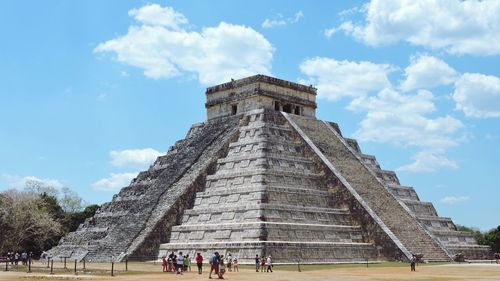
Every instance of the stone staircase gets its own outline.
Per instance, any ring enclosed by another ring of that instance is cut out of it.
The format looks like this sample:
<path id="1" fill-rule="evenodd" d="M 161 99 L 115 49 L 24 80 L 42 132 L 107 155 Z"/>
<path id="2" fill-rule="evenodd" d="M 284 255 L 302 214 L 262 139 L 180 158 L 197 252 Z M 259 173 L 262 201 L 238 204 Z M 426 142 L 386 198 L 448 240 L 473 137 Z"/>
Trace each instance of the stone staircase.
<path id="1" fill-rule="evenodd" d="M 205 175 L 215 164 L 217 154 L 223 154 L 229 142 L 238 128 L 239 118 L 235 117 L 229 117 L 194 125 L 188 133 L 186 139 L 177 142 L 165 156 L 160 156 L 148 170 L 140 173 L 130 184 L 113 197 L 112 201 L 103 205 L 96 213 L 94 217 L 87 220 L 74 232 L 63 237 L 57 246 L 50 250 L 49 254 L 55 257 L 67 257 L 80 260 L 84 258 L 95 261 L 121 260 L 127 255 L 133 259 L 150 259 L 157 255 L 160 243 L 168 240 L 170 226 L 177 224 L 181 219 L 181 212 L 190 205 L 196 191 L 203 189 Z"/>
<path id="2" fill-rule="evenodd" d="M 173 227 L 169 242 L 161 245 L 159 255 L 180 251 L 193 255 L 197 252 L 210 256 L 215 250 L 222 254 L 230 253 L 241 261 L 251 263 L 256 254 L 263 255 L 272 255 L 275 262 L 296 262 L 297 258 L 304 262 L 351 262 L 379 259 L 378 251 L 363 235 L 360 226 L 356 224 L 348 209 L 334 200 L 325 182 L 323 171 L 316 164 L 304 154 L 305 144 L 292 128 L 286 124 L 286 120 L 278 112 L 258 110 L 248 114 L 244 119 L 238 140 L 230 144 L 228 153 L 217 161 L 217 169 L 215 173 L 207 176 L 205 190 L 197 193 L 192 209 L 186 210 L 181 224 Z"/>
<path id="3" fill-rule="evenodd" d="M 287 119 L 315 151 L 340 179 L 344 181 L 344 185 L 349 186 L 353 195 L 359 196 L 368 212 L 372 212 L 373 217 L 387 234 L 408 258 L 413 253 L 423 254 L 425 259 L 435 261 L 445 261 L 450 260 L 450 256 L 439 242 L 430 235 L 416 219 L 409 209 L 398 201 L 385 187 L 384 182 L 394 181 L 392 172 L 380 171 L 378 176 L 368 168 L 349 146 L 347 142 L 342 138 L 335 128 L 324 122 L 314 119 L 310 119 L 284 113 Z"/>
<path id="4" fill-rule="evenodd" d="M 382 170 L 375 156 L 363 154 L 356 140 L 344 138 L 347 143 L 370 170 L 384 183 L 386 188 L 402 203 L 407 206 L 418 220 L 433 237 L 439 240 L 448 252 L 452 255 L 461 253 L 467 259 L 474 259 L 479 260 L 491 258 L 491 249 L 487 246 L 478 244 L 472 233 L 459 231 L 451 219 L 443 217 L 439 217 L 436 210 L 431 202 L 421 202 L 413 187 L 401 186 L 395 172 Z"/>

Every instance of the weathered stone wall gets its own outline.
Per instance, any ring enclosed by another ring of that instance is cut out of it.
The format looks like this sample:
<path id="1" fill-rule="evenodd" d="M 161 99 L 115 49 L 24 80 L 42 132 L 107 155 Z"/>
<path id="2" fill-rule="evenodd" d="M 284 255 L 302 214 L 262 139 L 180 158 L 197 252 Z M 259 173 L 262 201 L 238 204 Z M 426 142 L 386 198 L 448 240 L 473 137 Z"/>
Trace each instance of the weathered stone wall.
<path id="1" fill-rule="evenodd" d="M 123 188 L 118 194 L 113 197 L 113 201 L 105 204 L 97 211 L 95 216 L 84 223 L 74 232 L 69 234 L 60 241 L 59 245 L 49 252 L 54 256 L 64 256 L 76 259 L 107 260 L 111 258 L 118 260 L 123 259 L 125 255 L 137 258 L 150 258 L 157 253 L 159 243 L 168 241 L 168 226 L 178 223 L 180 215 L 184 209 L 192 204 L 190 199 L 204 183 L 204 175 L 210 167 L 216 160 L 215 156 L 225 148 L 238 128 L 239 118 L 234 117 L 216 120 L 200 125 L 193 126 L 186 139 L 177 142 L 175 146 L 171 148 L 166 156 L 159 157 L 149 170 L 139 174 L 128 187 Z"/>
<path id="2" fill-rule="evenodd" d="M 314 119 L 309 119 L 293 115 L 287 115 L 288 120 L 294 124 L 294 128 L 303 132 L 303 137 L 309 139 L 311 147 L 318 149 L 317 153 L 327 165 L 331 165 L 332 171 L 350 191 L 363 206 L 370 215 L 405 255 L 408 259 L 412 253 L 422 253 L 428 260 L 448 260 L 451 258 L 438 241 L 433 238 L 398 201 L 385 187 L 380 179 L 364 165 L 361 159 L 356 156 L 355 151 L 350 151 L 345 141 L 340 136 L 336 136 L 333 128 L 329 128 L 328 124 Z M 385 172 L 381 175 L 392 175 L 391 182 L 398 180 L 391 173 Z"/>
<path id="3" fill-rule="evenodd" d="M 249 123 L 240 128 L 239 139 L 229 145 L 228 154 L 219 160 L 216 173 L 206 177 L 206 190 L 197 194 L 193 208 L 184 212 L 184 217 L 181 225 L 173 227 L 169 243 L 161 245 L 159 254 L 163 255 L 171 251 L 180 251 L 191 254 L 198 252 L 209 255 L 211 250 L 221 253 L 230 252 L 244 262 L 251 262 L 256 254 L 271 254 L 276 262 L 294 262 L 298 256 L 305 262 L 330 262 L 375 260 L 379 258 L 377 249 L 362 236 L 361 227 L 355 223 L 351 215 L 342 202 L 332 200 L 324 173 L 305 153 L 305 143 L 286 122 L 281 114 L 272 110 L 260 110 L 248 113 L 244 119 Z"/>
<path id="4" fill-rule="evenodd" d="M 314 117 L 316 106 L 316 89 L 314 88 L 262 75 L 257 75 L 208 88 L 206 92 L 207 100 L 206 104 L 208 120 L 221 117 L 244 113 L 256 109 L 273 109 L 277 106 L 280 110 L 283 106 L 290 106 L 292 111 L 289 112 L 295 112 L 295 107 L 298 107 L 299 115 Z M 237 111 L 234 112 L 233 106 L 237 106 Z"/>
<path id="5" fill-rule="evenodd" d="M 395 172 L 382 170 L 375 157 L 376 156 L 366 155 L 362 153 L 356 140 L 350 139 L 346 142 L 359 156 L 367 167 L 373 171 L 391 193 L 415 215 L 417 219 L 430 233 L 436 239 L 445 247 L 450 255 L 463 254 L 466 259 L 484 259 L 491 258 L 491 249 L 487 246 L 479 246 L 472 233 L 458 231 L 455 225 L 450 218 L 439 217 L 436 210 L 431 202 L 421 202 L 417 194 L 413 188 L 400 185 Z"/>

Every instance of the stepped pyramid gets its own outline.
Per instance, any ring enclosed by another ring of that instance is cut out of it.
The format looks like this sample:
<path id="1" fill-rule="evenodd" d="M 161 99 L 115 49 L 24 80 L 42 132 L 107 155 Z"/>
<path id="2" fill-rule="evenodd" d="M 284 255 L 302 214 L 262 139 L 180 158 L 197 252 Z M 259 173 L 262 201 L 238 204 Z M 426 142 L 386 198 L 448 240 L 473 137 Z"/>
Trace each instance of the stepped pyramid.
<path id="1" fill-rule="evenodd" d="M 428 261 L 449 261 L 455 254 L 462 253 L 469 259 L 489 258 L 490 250 L 487 246 L 479 246 L 471 234 L 458 231 L 450 218 L 439 217 L 431 202 L 421 202 L 413 188 L 401 186 L 395 173 L 381 169 L 375 157 L 363 154 L 355 140 L 343 137 L 337 124 L 316 119 L 316 88 L 261 75 L 257 75 L 208 88 L 206 92 L 208 121 L 193 125 L 185 138 L 169 149 L 167 155 L 159 157 L 147 171 L 142 172 L 109 203 L 104 204 L 93 218 L 87 220 L 74 232 L 67 235 L 49 252 L 54 256 L 101 261 L 110 260 L 157 258 L 172 251 L 182 251 L 191 255 L 201 251 L 206 257 L 215 251 L 236 256 L 243 262 L 252 262 L 255 255 L 272 255 L 275 262 L 353 262 L 371 260 L 407 260 L 415 253 L 422 254 Z"/>

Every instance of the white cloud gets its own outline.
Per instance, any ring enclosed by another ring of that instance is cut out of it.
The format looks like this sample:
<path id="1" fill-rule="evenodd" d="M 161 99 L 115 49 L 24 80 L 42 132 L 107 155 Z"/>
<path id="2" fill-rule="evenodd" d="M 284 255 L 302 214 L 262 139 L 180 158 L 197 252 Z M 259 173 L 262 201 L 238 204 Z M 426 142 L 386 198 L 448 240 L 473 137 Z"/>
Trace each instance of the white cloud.
<path id="1" fill-rule="evenodd" d="M 442 60 L 432 56 L 424 55 L 420 55 L 416 57 L 412 57 L 410 64 L 405 70 L 406 79 L 402 82 L 401 86 L 402 90 L 406 91 L 414 89 L 420 89 L 424 88 L 427 89 L 441 85 L 447 85 L 453 83 L 457 78 L 457 72 Z"/>
<path id="2" fill-rule="evenodd" d="M 445 154 L 441 153 L 435 153 L 428 151 L 423 151 L 418 153 L 411 158 L 415 161 L 410 164 L 402 166 L 397 169 L 398 171 L 415 172 L 433 172 L 442 169 L 451 169 L 455 170 L 458 169 L 458 165 L 455 161 L 449 160 Z"/>
<path id="3" fill-rule="evenodd" d="M 467 117 L 485 118 L 494 117 L 500 117 L 500 77 L 485 75 L 477 73 L 464 73 L 455 83 L 455 90 L 452 96 L 453 99 L 456 103 L 456 109 L 463 111 Z"/>
<path id="4" fill-rule="evenodd" d="M 282 26 L 286 26 L 287 24 L 287 22 L 282 18 L 278 19 L 272 19 L 274 20 L 269 19 L 265 19 L 263 23 L 261 25 L 263 28 L 268 29 Z"/>
<path id="5" fill-rule="evenodd" d="M 431 92 L 424 90 L 420 90 L 414 95 L 404 95 L 392 89 L 384 89 L 375 96 L 369 97 L 360 97 L 353 100 L 348 107 L 348 109 L 359 112 L 366 112 L 366 116 L 362 119 L 360 128 L 353 134 L 362 141 L 373 141 L 383 143 L 390 143 L 403 146 L 413 146 L 421 148 L 427 151 L 443 151 L 458 144 L 451 136 L 454 132 L 463 127 L 462 122 L 450 116 L 431 118 L 426 116 L 436 110 L 435 106 L 433 102 L 434 97 Z"/>
<path id="6" fill-rule="evenodd" d="M 324 31 L 324 35 L 329 39 L 336 33 L 340 31 L 352 30 L 353 28 L 353 24 L 350 22 L 345 22 L 340 25 L 341 26 L 329 28 Z"/>
<path id="7" fill-rule="evenodd" d="M 314 84 L 318 89 L 318 97 L 327 99 L 333 101 L 339 100 L 343 97 L 356 97 L 363 96 L 371 92 L 376 92 L 380 90 L 392 86 L 387 76 L 397 68 L 387 64 L 376 64 L 365 61 L 358 62 L 346 61 L 338 61 L 332 58 L 318 57 L 317 58 L 309 59 L 301 63 L 300 68 L 301 72 L 309 77 L 307 79 L 303 79 L 299 82 L 306 84 Z"/>
<path id="8" fill-rule="evenodd" d="M 460 197 L 452 196 L 447 196 L 443 198 L 440 201 L 445 204 L 451 205 L 459 203 L 462 203 L 467 201 L 471 199 L 470 198 L 469 196 L 458 196 Z"/>
<path id="9" fill-rule="evenodd" d="M 33 176 L 29 176 L 21 177 L 16 175 L 4 174 L 2 176 L 6 183 L 8 188 L 21 189 L 25 188 L 29 184 L 34 182 L 39 184 L 42 187 L 51 187 L 57 189 L 61 189 L 66 186 L 62 181 L 55 179 L 44 178 L 40 178 Z"/>
<path id="10" fill-rule="evenodd" d="M 131 149 L 119 151 L 110 151 L 111 163 L 112 165 L 117 167 L 132 166 L 146 167 L 152 163 L 156 158 L 165 153 L 163 153 L 151 148 L 147 148 L 143 149 Z"/>
<path id="11" fill-rule="evenodd" d="M 157 4 L 152 4 L 144 6 L 139 9 L 134 9 L 130 10 L 128 14 L 133 17 L 138 21 L 148 25 L 162 26 L 176 30 L 180 30 L 182 26 L 188 23 L 188 20 L 183 14 L 176 11 L 170 7 L 162 7 Z"/>
<path id="12" fill-rule="evenodd" d="M 135 9 L 128 12 L 141 24 L 130 27 L 127 34 L 100 44 L 93 51 L 97 53 L 111 52 L 116 54 L 116 58 L 119 62 L 143 69 L 145 76 L 155 79 L 170 78 L 188 73 L 195 73 L 202 84 L 215 84 L 228 81 L 232 78 L 240 78 L 255 74 L 271 74 L 271 63 L 274 50 L 272 46 L 263 35 L 249 27 L 221 22 L 217 27 L 204 27 L 201 32 L 191 32 L 182 27 L 189 22 L 183 15 L 169 7 L 163 8 L 157 5 L 147 5 L 137 10 Z"/>
<path id="13" fill-rule="evenodd" d="M 290 17 L 286 19 L 280 14 L 277 15 L 277 18 L 273 19 L 265 19 L 263 23 L 261 24 L 262 28 L 267 29 L 284 26 L 291 24 L 297 23 L 300 19 L 304 17 L 304 15 L 302 11 L 298 11 L 293 17 Z"/>
<path id="14" fill-rule="evenodd" d="M 95 190 L 97 190 L 109 192 L 114 192 L 118 191 L 123 187 L 125 187 L 129 185 L 132 179 L 136 177 L 138 173 L 137 172 L 134 172 L 130 173 L 111 173 L 109 177 L 101 179 L 93 183 L 92 185 Z"/>
<path id="15" fill-rule="evenodd" d="M 457 54 L 491 55 L 500 54 L 500 5 L 500 1 L 427 0 L 415 1 L 411 0 L 373 0 L 366 6 L 365 24 L 354 24 L 350 21 L 346 21 L 338 28 L 369 45 L 377 45 L 394 43 L 398 41 L 405 41 L 415 45 L 436 49 L 443 49 L 450 53 Z"/>
<path id="16" fill-rule="evenodd" d="M 390 73 L 397 70 L 395 66 L 384 64 L 376 64 L 369 62 L 338 61 L 331 58 L 315 58 L 304 61 L 300 66 L 301 72 L 308 76 L 304 79 L 299 79 L 300 83 L 313 84 L 318 88 L 318 96 L 333 101 L 338 100 L 344 97 L 352 99 L 346 109 L 364 114 L 359 127 L 353 135 L 360 141 L 369 142 L 387 143 L 395 146 L 417 148 L 417 153 L 412 157 L 413 162 L 402 166 L 397 170 L 413 172 L 431 172 L 440 169 L 457 169 L 458 165 L 455 161 L 448 159 L 446 154 L 449 149 L 457 145 L 462 141 L 456 133 L 465 126 L 461 121 L 449 115 L 438 116 L 433 94 L 429 91 L 422 89 L 408 93 L 403 93 L 394 88 L 389 78 Z M 433 57 L 422 55 L 411 60 L 411 64 L 406 70 L 407 77 L 405 87 L 409 89 L 452 83 L 452 77 L 456 77 L 457 73 L 443 61 Z M 425 76 L 425 69 L 431 67 L 437 68 L 428 71 L 434 72 L 433 77 Z"/>
<path id="17" fill-rule="evenodd" d="M 291 20 L 292 23 L 297 23 L 300 19 L 304 17 L 304 13 L 302 11 L 298 11 Z"/>

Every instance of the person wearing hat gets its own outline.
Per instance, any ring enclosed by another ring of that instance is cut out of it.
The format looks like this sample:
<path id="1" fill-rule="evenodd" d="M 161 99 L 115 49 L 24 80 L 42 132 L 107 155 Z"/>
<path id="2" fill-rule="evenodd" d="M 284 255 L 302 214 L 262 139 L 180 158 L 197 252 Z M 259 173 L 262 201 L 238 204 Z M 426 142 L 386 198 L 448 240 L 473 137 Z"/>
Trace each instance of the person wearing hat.
<path id="1" fill-rule="evenodd" d="M 266 260 L 266 264 L 267 268 L 266 272 L 273 272 L 272 269 L 272 261 L 271 256 L 267 256 L 269 257 Z"/>

